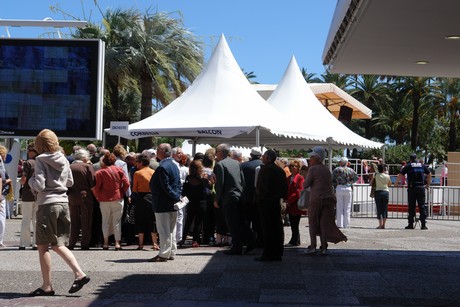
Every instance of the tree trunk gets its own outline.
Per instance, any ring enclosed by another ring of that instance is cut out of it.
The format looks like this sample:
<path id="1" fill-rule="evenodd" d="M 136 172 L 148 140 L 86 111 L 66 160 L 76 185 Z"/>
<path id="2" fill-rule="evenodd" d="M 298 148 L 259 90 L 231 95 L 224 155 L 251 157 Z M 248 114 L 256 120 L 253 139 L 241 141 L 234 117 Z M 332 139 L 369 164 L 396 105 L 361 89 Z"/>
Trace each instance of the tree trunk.
<path id="1" fill-rule="evenodd" d="M 110 119 L 116 121 L 118 120 L 119 112 L 119 96 L 118 79 L 114 80 L 109 79 L 108 84 L 109 82 L 109 96 L 110 102 L 112 109 L 112 119 Z"/>
<path id="2" fill-rule="evenodd" d="M 141 120 L 146 118 L 152 115 L 153 85 L 152 79 L 148 73 L 144 72 L 141 77 L 141 91 L 142 89 L 141 97 Z M 152 137 L 148 137 L 139 139 L 138 152 L 140 152 L 145 149 L 151 149 L 153 144 Z"/>
<path id="3" fill-rule="evenodd" d="M 449 143 L 448 150 L 451 151 L 456 151 L 457 146 L 456 143 L 457 143 L 456 138 L 456 132 L 457 134 L 456 127 L 456 119 L 455 112 L 453 112 L 452 117 L 450 121 L 449 130 Z"/>
<path id="4" fill-rule="evenodd" d="M 417 146 L 418 130 L 419 120 L 419 116 L 420 98 L 420 94 L 419 92 L 415 92 L 412 96 L 413 102 L 413 116 L 411 134 L 411 148 L 416 151 Z"/>

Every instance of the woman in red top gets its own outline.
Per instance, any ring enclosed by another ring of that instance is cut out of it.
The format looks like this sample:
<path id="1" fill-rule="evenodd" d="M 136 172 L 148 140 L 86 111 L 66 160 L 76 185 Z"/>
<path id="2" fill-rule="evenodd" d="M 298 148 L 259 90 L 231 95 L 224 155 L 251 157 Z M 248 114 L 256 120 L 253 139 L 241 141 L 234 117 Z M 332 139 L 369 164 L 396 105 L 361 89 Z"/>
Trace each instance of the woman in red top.
<path id="1" fill-rule="evenodd" d="M 96 183 L 93 189 L 93 193 L 100 204 L 100 208 L 102 217 L 102 228 L 104 240 L 103 249 L 108 250 L 108 239 L 111 234 L 114 234 L 115 240 L 115 250 L 120 250 L 121 230 L 121 219 L 123 211 L 124 202 L 123 197 L 128 189 L 129 187 L 129 181 L 122 168 L 115 166 L 116 156 L 107 151 L 101 160 L 101 169 L 96 172 Z"/>
<path id="2" fill-rule="evenodd" d="M 287 243 L 292 246 L 296 246 L 300 245 L 300 240 L 299 227 L 301 215 L 306 212 L 299 210 L 297 206 L 297 202 L 300 196 L 300 192 L 303 188 L 304 177 L 299 173 L 301 165 L 300 160 L 292 160 L 289 166 L 291 174 L 287 179 L 288 187 L 288 193 L 286 199 L 287 206 L 286 207 L 286 211 L 289 215 L 289 218 L 292 235 L 290 241 Z"/>

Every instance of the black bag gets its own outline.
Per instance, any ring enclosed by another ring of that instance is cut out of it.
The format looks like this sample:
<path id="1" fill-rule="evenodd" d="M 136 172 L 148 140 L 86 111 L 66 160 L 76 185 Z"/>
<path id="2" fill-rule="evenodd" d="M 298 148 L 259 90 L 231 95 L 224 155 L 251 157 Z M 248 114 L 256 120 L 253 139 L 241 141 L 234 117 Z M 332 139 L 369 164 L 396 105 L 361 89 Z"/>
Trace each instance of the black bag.
<path id="1" fill-rule="evenodd" d="M 2 183 L 2 195 L 4 196 L 8 195 L 10 188 L 10 184 L 6 184 L 6 182 L 5 184 L 6 180 L 3 180 Z"/>

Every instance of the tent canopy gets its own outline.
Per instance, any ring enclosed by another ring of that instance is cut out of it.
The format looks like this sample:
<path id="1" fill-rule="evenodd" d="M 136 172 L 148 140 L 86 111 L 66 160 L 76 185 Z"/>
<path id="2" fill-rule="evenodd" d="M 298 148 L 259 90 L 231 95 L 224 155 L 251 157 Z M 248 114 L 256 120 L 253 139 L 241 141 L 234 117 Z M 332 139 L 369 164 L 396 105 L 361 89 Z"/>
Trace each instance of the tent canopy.
<path id="1" fill-rule="evenodd" d="M 272 106 L 259 96 L 246 78 L 233 56 L 223 35 L 222 35 L 210 59 L 198 77 L 184 93 L 173 101 L 166 107 L 153 115 L 129 126 L 127 138 L 136 138 L 152 136 L 161 136 L 191 138 L 197 143 L 209 143 L 213 144 L 224 141 L 233 144 L 252 147 L 262 145 L 275 146 L 279 144 L 293 144 L 302 145 L 309 141 L 323 143 L 327 141 L 322 137 L 301 130 L 297 124 L 284 120 L 282 115 Z"/>
<path id="2" fill-rule="evenodd" d="M 354 134 L 333 117 L 316 98 L 302 77 L 294 58 L 294 67 L 288 69 L 282 81 L 270 98 L 270 103 L 262 98 L 246 78 L 233 56 L 223 34 L 208 62 L 198 77 L 185 92 L 160 111 L 153 115 L 129 126 L 127 135 L 120 135 L 127 138 L 137 138 L 153 136 L 162 136 L 192 139 L 197 144 L 214 144 L 225 142 L 233 145 L 250 147 L 261 146 L 279 149 L 288 148 L 306 148 L 318 145 L 341 147 L 352 145 L 356 147 L 380 147 L 381 144 L 369 141 Z M 295 67 L 302 81 L 301 83 L 295 73 Z M 291 117 L 300 114 L 297 121 Z M 334 129 L 343 130 L 340 135 Z M 350 132 L 342 137 L 343 131 Z"/>
<path id="3" fill-rule="evenodd" d="M 328 140 L 329 144 L 335 147 L 347 147 L 349 146 L 363 148 L 381 148 L 383 144 L 371 141 L 364 138 L 353 132 L 334 117 L 321 103 L 317 98 L 303 77 L 294 56 L 293 56 L 288 66 L 282 79 L 267 101 L 280 111 L 287 115 L 290 120 L 298 122 L 302 124 L 302 131 L 308 131 L 316 135 L 321 135 Z"/>

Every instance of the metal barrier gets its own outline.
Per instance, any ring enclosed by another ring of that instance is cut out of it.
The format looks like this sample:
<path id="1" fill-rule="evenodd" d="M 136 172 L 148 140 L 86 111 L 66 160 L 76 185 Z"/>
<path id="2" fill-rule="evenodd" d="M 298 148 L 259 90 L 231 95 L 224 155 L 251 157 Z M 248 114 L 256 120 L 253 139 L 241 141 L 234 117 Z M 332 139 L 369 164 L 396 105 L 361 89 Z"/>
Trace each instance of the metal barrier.
<path id="1" fill-rule="evenodd" d="M 428 189 L 426 193 L 426 201 L 428 205 L 429 219 L 446 220 L 460 220 L 460 186 L 435 186 Z M 374 198 L 370 197 L 371 186 L 366 184 L 355 184 L 353 187 L 353 194 L 352 217 L 376 217 L 376 208 Z M 407 189 L 404 187 L 389 187 L 389 194 L 388 217 L 395 219 L 399 218 L 403 219 L 407 218 L 408 205 L 407 198 Z M 416 210 L 418 211 L 418 206 Z"/>

